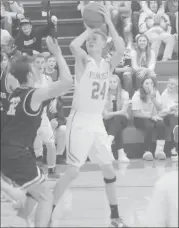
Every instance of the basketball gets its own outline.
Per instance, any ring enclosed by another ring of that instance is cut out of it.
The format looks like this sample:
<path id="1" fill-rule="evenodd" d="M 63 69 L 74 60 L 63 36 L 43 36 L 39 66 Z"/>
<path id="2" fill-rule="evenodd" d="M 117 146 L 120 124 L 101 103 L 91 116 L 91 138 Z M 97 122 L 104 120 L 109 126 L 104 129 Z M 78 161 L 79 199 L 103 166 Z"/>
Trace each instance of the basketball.
<path id="1" fill-rule="evenodd" d="M 93 28 L 99 28 L 105 23 L 103 15 L 100 14 L 98 9 L 98 5 L 99 3 L 92 2 L 85 6 L 83 14 L 83 18 L 84 22 L 88 27 Z"/>

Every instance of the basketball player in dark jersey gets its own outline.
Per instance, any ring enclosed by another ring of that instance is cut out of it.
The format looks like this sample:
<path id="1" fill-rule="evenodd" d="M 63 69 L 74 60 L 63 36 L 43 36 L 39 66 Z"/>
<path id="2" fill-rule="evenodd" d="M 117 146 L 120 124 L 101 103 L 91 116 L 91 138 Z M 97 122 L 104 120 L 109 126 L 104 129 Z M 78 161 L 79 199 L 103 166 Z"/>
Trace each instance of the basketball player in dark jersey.
<path id="1" fill-rule="evenodd" d="M 72 77 L 68 67 L 61 53 L 61 50 L 56 40 L 55 43 L 51 37 L 47 37 L 46 41 L 49 51 L 55 56 L 60 72 L 60 81 L 55 82 L 46 87 L 37 89 L 34 88 L 34 83 L 37 78 L 33 66 L 29 61 L 28 57 L 22 56 L 11 62 L 10 71 L 13 76 L 17 79 L 20 85 L 9 97 L 9 107 L 7 113 L 7 119 L 6 124 L 4 127 L 1 142 L 1 167 L 2 173 L 14 182 L 29 194 L 38 204 L 35 219 L 35 227 L 47 227 L 51 216 L 53 197 L 51 192 L 44 181 L 45 178 L 38 167 L 36 167 L 36 162 L 35 158 L 31 152 L 31 149 L 38 129 L 41 123 L 41 116 L 44 105 L 44 102 L 53 98 L 62 95 L 60 94 L 66 92 L 72 87 Z"/>

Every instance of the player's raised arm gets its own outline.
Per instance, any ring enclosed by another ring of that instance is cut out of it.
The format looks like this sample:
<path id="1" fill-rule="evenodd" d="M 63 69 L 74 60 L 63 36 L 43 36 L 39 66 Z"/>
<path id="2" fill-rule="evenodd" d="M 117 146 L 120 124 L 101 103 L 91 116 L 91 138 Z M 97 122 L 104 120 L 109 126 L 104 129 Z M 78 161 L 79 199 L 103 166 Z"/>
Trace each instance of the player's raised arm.
<path id="1" fill-rule="evenodd" d="M 49 51 L 55 56 L 58 67 L 59 67 L 60 75 L 59 81 L 51 83 L 48 87 L 38 89 L 33 93 L 32 100 L 31 100 L 33 105 L 34 103 L 36 107 L 44 101 L 50 99 L 54 97 L 60 96 L 62 93 L 66 93 L 72 86 L 73 82 L 72 76 L 69 69 L 67 64 L 63 56 L 62 55 L 61 50 L 56 40 L 55 43 L 51 37 L 47 37 L 46 41 Z"/>
<path id="2" fill-rule="evenodd" d="M 111 69 L 112 73 L 114 69 L 118 66 L 120 62 L 122 57 L 123 57 L 125 49 L 125 45 L 123 40 L 122 37 L 119 36 L 114 26 L 112 20 L 111 22 L 111 18 L 108 10 L 105 5 L 99 4 L 99 11 L 104 17 L 105 21 L 108 26 L 110 34 L 111 34 L 114 45 L 116 51 L 114 55 L 112 57 L 110 61 L 111 67 Z"/>
<path id="3" fill-rule="evenodd" d="M 82 45 L 83 45 L 90 35 L 91 33 L 92 35 L 92 30 L 88 29 L 85 30 L 85 31 L 71 42 L 70 46 L 69 46 L 72 53 L 75 57 L 75 58 L 82 59 L 80 60 L 85 61 L 87 58 L 87 53 L 82 49 Z"/>

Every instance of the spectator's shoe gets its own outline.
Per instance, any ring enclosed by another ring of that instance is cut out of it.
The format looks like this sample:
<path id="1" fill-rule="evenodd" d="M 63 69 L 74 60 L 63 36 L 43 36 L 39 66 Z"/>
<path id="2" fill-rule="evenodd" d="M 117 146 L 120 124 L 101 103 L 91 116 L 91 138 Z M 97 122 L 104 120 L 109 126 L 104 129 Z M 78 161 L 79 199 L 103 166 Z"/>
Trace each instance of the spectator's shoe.
<path id="1" fill-rule="evenodd" d="M 171 150 L 171 158 L 172 162 L 178 162 L 178 154 L 176 148 L 175 148 Z"/>
<path id="2" fill-rule="evenodd" d="M 118 152 L 118 159 L 120 162 L 127 163 L 131 161 L 128 159 L 126 154 L 123 149 L 120 149 Z"/>
<path id="3" fill-rule="evenodd" d="M 162 151 L 156 151 L 155 154 L 155 158 L 159 160 L 166 160 L 166 154 Z"/>
<path id="4" fill-rule="evenodd" d="M 147 151 L 143 154 L 143 159 L 147 161 L 153 161 L 154 159 L 153 154 L 151 152 Z"/>
<path id="5" fill-rule="evenodd" d="M 125 227 L 123 228 L 127 227 L 128 227 L 128 226 L 124 224 L 122 219 L 120 218 L 116 219 L 111 219 L 111 223 L 109 227 L 111 228 L 114 227 Z"/>

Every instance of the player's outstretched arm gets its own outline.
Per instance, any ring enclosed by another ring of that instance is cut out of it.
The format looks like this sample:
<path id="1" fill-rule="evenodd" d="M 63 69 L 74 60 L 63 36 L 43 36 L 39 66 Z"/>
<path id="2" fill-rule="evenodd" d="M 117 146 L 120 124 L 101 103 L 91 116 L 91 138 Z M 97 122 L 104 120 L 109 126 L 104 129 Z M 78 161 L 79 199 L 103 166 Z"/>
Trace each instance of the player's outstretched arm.
<path id="1" fill-rule="evenodd" d="M 55 39 L 55 43 L 51 37 L 47 37 L 46 42 L 49 50 L 55 57 L 59 68 L 60 74 L 60 76 L 59 81 L 51 83 L 48 87 L 41 88 L 34 91 L 33 96 L 32 94 L 31 105 L 33 110 L 37 110 L 39 106 L 40 106 L 42 102 L 53 98 L 56 97 L 60 96 L 60 95 L 65 93 L 72 87 L 73 83 L 72 75 L 71 74 L 67 64 L 63 56 L 62 55 L 61 50 L 59 46 L 57 41 Z"/>
<path id="2" fill-rule="evenodd" d="M 111 71 L 113 72 L 115 68 L 119 65 L 122 58 L 124 54 L 125 49 L 125 45 L 123 40 L 122 37 L 119 36 L 114 26 L 112 20 L 111 22 L 111 18 L 108 10 L 105 5 L 99 4 L 99 9 L 100 13 L 104 16 L 106 24 L 108 25 L 109 31 L 112 37 L 113 42 L 115 47 L 116 52 L 112 57 L 110 61 L 111 67 Z"/>
<path id="3" fill-rule="evenodd" d="M 85 61 L 87 58 L 87 53 L 82 49 L 82 45 L 83 45 L 90 35 L 91 33 L 92 35 L 92 30 L 88 29 L 85 30 L 85 31 L 71 42 L 70 46 L 69 46 L 71 51 L 75 58 L 77 58 Z"/>

